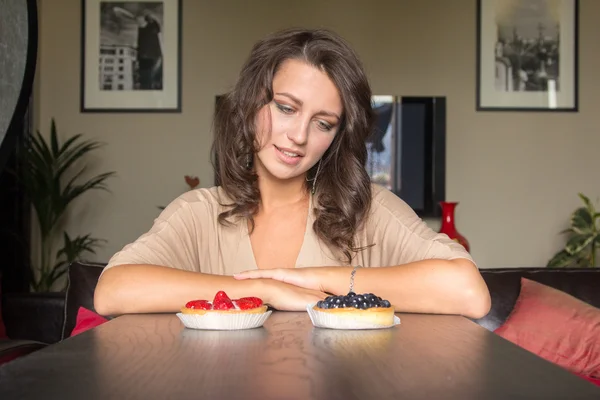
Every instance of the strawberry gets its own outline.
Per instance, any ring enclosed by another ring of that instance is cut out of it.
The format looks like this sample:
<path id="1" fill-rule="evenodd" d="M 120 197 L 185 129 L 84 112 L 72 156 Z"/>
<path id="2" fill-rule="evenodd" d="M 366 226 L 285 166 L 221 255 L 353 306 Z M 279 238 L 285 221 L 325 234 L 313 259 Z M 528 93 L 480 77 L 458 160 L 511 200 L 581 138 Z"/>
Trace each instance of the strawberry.
<path id="1" fill-rule="evenodd" d="M 234 308 L 234 305 L 231 300 L 224 291 L 220 291 L 216 293 L 216 294 L 213 301 L 213 309 L 216 310 L 229 310 Z"/>
<path id="2" fill-rule="evenodd" d="M 212 307 L 210 303 L 206 300 L 194 300 L 188 302 L 185 307 L 191 309 L 195 309 L 210 310 Z"/>
<path id="3" fill-rule="evenodd" d="M 261 299 L 256 297 L 246 297 L 235 300 L 235 301 L 238 307 L 242 310 L 246 310 L 260 307 L 264 304 L 263 303 Z"/>

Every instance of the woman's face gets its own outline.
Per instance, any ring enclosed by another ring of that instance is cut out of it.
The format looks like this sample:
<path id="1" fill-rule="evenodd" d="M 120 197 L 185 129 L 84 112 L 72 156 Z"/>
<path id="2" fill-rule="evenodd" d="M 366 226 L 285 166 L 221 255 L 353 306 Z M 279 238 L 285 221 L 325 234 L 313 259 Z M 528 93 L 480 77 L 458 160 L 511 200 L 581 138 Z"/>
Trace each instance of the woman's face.
<path id="1" fill-rule="evenodd" d="M 273 79 L 274 100 L 262 108 L 257 115 L 257 134 L 260 145 L 260 150 L 254 159 L 258 175 L 268 174 L 277 179 L 284 180 L 299 177 L 305 177 L 306 172 L 318 162 L 331 144 L 338 130 L 343 111 L 342 100 L 335 85 L 324 72 L 302 61 L 291 59 L 283 63 Z"/>

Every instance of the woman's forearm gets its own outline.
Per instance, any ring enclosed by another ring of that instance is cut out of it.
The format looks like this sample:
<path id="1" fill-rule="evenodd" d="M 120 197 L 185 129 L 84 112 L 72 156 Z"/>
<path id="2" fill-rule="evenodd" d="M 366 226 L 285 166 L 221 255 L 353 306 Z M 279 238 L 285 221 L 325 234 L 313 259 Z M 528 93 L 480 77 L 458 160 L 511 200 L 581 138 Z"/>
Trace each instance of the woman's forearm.
<path id="1" fill-rule="evenodd" d="M 399 266 L 376 268 L 358 268 L 355 275 L 354 284 L 354 293 L 374 293 L 380 297 L 388 299 L 398 311 L 421 313 L 457 314 L 473 318 L 481 318 L 489 312 L 490 306 L 490 295 L 487 287 L 475 265 L 466 259 L 448 260 L 425 260 Z M 327 275 L 322 279 L 322 283 L 324 291 L 338 295 L 346 294 L 348 291 L 352 267 L 338 268 L 327 268 Z"/>
<path id="2" fill-rule="evenodd" d="M 122 265 L 113 267 L 105 271 L 99 280 L 94 295 L 94 308 L 100 315 L 117 315 L 129 313 L 145 313 L 176 312 L 190 300 L 199 299 L 212 300 L 217 290 L 224 290 L 232 299 L 249 296 L 258 296 L 263 285 L 261 281 L 237 281 L 231 277 L 198 273 L 171 268 L 148 265 Z"/>

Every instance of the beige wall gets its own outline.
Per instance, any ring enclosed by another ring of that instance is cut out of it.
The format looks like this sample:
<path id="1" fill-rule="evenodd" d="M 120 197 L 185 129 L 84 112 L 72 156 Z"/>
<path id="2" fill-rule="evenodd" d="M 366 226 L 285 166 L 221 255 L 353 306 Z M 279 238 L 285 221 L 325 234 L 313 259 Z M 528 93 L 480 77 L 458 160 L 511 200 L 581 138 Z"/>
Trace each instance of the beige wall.
<path id="1" fill-rule="evenodd" d="M 210 119 L 215 95 L 229 88 L 252 43 L 268 32 L 293 25 L 324 26 L 335 29 L 352 43 L 364 60 L 375 94 L 422 95 L 446 95 L 448 100 L 447 199 L 461 201 L 457 213 L 458 228 L 471 242 L 472 252 L 481 267 L 542 266 L 563 243 L 558 233 L 566 226 L 569 213 L 579 205 L 578 190 L 596 199 L 600 194 L 596 153 L 600 146 L 598 97 L 600 82 L 597 78 L 600 1 L 581 0 L 580 43 L 580 113 L 499 113 L 475 112 L 475 0 L 403 0 L 377 1 L 321 0 L 294 2 L 233 0 L 229 1 L 184 0 L 183 27 L 183 112 L 179 114 L 83 114 L 79 113 L 80 29 L 80 0 L 41 0 L 40 55 L 36 105 L 40 129 L 47 135 L 51 117 L 55 117 L 62 135 L 81 133 L 108 143 L 94 162 L 95 171 L 116 170 L 119 177 L 109 182 L 113 194 L 91 193 L 77 203 L 69 224 L 72 233 L 88 233 L 108 239 L 108 245 L 99 252 L 97 259 L 105 262 L 110 255 L 148 229 L 158 213 L 157 206 L 165 204 L 186 189 L 183 174 L 199 175 L 203 187 L 212 185 L 212 170 L 209 163 Z M 428 221 L 435 230 L 439 221 Z"/>

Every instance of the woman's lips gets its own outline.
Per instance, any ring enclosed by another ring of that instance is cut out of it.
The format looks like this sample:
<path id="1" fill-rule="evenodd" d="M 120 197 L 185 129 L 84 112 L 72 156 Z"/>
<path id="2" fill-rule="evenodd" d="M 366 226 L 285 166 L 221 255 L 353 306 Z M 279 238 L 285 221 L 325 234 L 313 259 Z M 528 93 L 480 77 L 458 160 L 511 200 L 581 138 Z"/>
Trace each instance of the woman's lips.
<path id="1" fill-rule="evenodd" d="M 293 152 L 281 149 L 276 146 L 274 146 L 275 151 L 278 158 L 286 164 L 291 165 L 296 165 L 299 163 L 303 156 Z"/>

